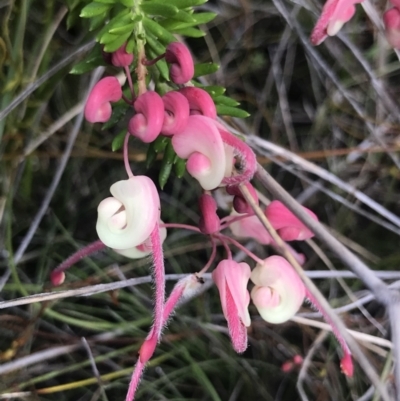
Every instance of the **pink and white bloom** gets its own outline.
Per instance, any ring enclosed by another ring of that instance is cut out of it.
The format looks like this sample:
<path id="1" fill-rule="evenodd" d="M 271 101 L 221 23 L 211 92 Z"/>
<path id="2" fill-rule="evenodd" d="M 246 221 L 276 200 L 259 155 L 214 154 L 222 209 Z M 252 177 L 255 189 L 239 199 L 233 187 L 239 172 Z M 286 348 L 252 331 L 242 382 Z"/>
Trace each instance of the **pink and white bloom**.
<path id="1" fill-rule="evenodd" d="M 362 2 L 364 0 L 327 0 L 322 10 L 321 15 L 312 31 L 310 39 L 313 45 L 319 45 L 329 36 L 333 36 L 337 34 L 344 24 L 350 20 L 354 16 L 356 9 L 355 5 Z"/>
<path id="2" fill-rule="evenodd" d="M 263 319 L 270 323 L 281 323 L 285 322 L 295 315 L 304 301 L 305 295 L 305 288 L 303 283 L 291 265 L 282 256 L 272 256 L 264 260 L 262 264 L 258 264 L 251 274 L 251 280 L 255 285 L 251 292 L 251 298 Z"/>
<path id="3" fill-rule="evenodd" d="M 129 122 L 128 129 L 129 133 L 147 143 L 153 142 L 159 135 L 163 126 L 164 116 L 164 104 L 159 94 L 153 91 L 147 91 L 138 97 L 134 104 L 134 108 L 137 114 L 132 117 Z"/>
<path id="4" fill-rule="evenodd" d="M 188 159 L 186 167 L 190 175 L 197 179 L 204 190 L 210 190 L 214 189 L 220 185 L 224 177 L 226 165 L 226 156 L 223 142 L 213 120 L 204 116 L 198 115 L 190 115 L 186 128 L 180 134 L 175 134 L 172 138 L 172 145 L 178 156 L 184 159 Z"/>
<path id="5" fill-rule="evenodd" d="M 167 46 L 165 55 L 165 59 L 167 63 L 171 64 L 169 72 L 170 77 L 173 82 L 177 84 L 185 84 L 193 78 L 194 72 L 194 65 L 192 57 L 190 52 L 188 48 L 183 44 L 179 42 L 172 42 Z"/>
<path id="6" fill-rule="evenodd" d="M 131 64 L 132 64 L 134 58 L 133 54 L 129 53 L 126 52 L 126 42 L 124 45 L 119 48 L 119 49 L 112 53 L 111 54 L 111 62 L 114 66 L 119 67 L 127 67 Z"/>
<path id="7" fill-rule="evenodd" d="M 176 91 L 170 91 L 163 96 L 162 100 L 164 104 L 164 117 L 163 124 L 160 132 L 164 135 L 169 136 L 180 133 L 185 129 L 188 122 L 190 109 L 189 107 L 189 103 L 186 97 L 180 93 Z"/>
<path id="8" fill-rule="evenodd" d="M 210 118 L 215 120 L 217 116 L 216 108 L 213 100 L 209 94 L 204 90 L 200 88 L 194 87 L 186 87 L 180 89 L 179 92 L 185 96 L 189 102 L 190 110 L 190 115 L 197 115 L 199 114 Z"/>
<path id="9" fill-rule="evenodd" d="M 277 230 L 282 239 L 286 241 L 301 240 L 312 238 L 314 235 L 295 215 L 279 201 L 272 201 L 267 207 L 265 211 L 266 216 L 275 230 Z M 318 221 L 318 217 L 310 210 L 304 207 L 304 209 L 314 220 Z"/>
<path id="10" fill-rule="evenodd" d="M 232 260 L 224 260 L 219 263 L 217 267 L 212 273 L 212 277 L 219 290 L 222 308 L 225 317 L 228 323 L 228 327 L 233 347 L 237 353 L 241 353 L 245 351 L 247 347 L 247 332 L 246 327 L 250 326 L 251 322 L 248 310 L 249 300 L 250 300 L 247 285 L 251 274 L 251 270 L 248 264 L 244 263 L 238 263 Z"/>
<path id="11" fill-rule="evenodd" d="M 396 49 L 400 49 L 400 0 L 392 0 L 391 2 L 394 6 L 394 7 L 386 11 L 383 16 L 383 22 L 384 20 L 386 38 L 391 46 Z"/>
<path id="12" fill-rule="evenodd" d="M 106 198 L 98 205 L 98 217 L 96 228 L 100 240 L 107 246 L 116 249 L 130 249 L 139 245 L 146 241 L 152 232 L 160 217 L 160 202 L 157 190 L 152 180 L 145 176 L 136 176 L 126 180 L 117 182 L 111 186 L 110 191 L 113 197 Z"/>
<path id="13" fill-rule="evenodd" d="M 122 97 L 122 91 L 121 86 L 117 78 L 109 76 L 111 77 L 105 77 L 95 84 L 89 95 L 85 105 L 84 114 L 87 121 L 91 123 L 102 122 L 108 121 L 112 114 L 112 110 L 110 102 L 114 102 L 119 101 Z"/>

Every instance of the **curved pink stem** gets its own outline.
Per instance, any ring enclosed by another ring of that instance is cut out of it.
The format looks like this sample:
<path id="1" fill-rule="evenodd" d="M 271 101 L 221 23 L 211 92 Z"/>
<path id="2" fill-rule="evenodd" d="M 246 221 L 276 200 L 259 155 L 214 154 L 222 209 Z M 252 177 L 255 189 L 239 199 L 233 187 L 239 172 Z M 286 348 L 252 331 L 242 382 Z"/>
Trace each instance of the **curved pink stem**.
<path id="1" fill-rule="evenodd" d="M 256 157 L 254 153 L 248 145 L 238 138 L 224 129 L 222 125 L 218 124 L 219 131 L 223 142 L 228 145 L 234 148 L 235 153 L 239 156 L 240 162 L 240 167 L 241 171 L 238 175 L 230 177 L 225 177 L 222 182 L 228 185 L 238 185 L 247 182 L 251 180 L 255 172 L 257 165 Z"/>
<path id="2" fill-rule="evenodd" d="M 105 248 L 106 246 L 102 241 L 98 240 L 77 251 L 55 268 L 51 273 L 50 279 L 53 285 L 56 286 L 60 285 L 64 282 L 65 276 L 64 271 L 76 263 L 83 258 L 88 256 Z"/>
<path id="3" fill-rule="evenodd" d="M 132 101 L 129 103 L 131 104 L 134 102 L 135 98 L 136 98 L 133 84 L 132 79 L 128 65 L 124 67 L 125 72 L 128 82 L 129 87 L 131 92 L 132 97 Z"/>
<path id="4" fill-rule="evenodd" d="M 132 178 L 134 176 L 130 166 L 128 152 L 128 144 L 130 135 L 128 131 L 126 135 L 125 134 L 123 153 L 124 163 L 127 174 L 129 178 Z"/>
<path id="5" fill-rule="evenodd" d="M 204 273 L 208 270 L 215 258 L 217 249 L 216 247 L 216 243 L 213 237 L 210 237 L 212 245 L 212 252 L 209 259 L 207 263 L 199 273 L 200 275 Z"/>

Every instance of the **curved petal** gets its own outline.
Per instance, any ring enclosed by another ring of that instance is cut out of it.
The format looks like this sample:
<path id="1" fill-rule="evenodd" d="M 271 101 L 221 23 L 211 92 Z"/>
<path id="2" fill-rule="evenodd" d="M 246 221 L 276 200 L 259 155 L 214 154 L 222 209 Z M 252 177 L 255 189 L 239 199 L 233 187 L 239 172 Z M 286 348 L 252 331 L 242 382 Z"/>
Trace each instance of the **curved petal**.
<path id="1" fill-rule="evenodd" d="M 126 67 L 133 63 L 134 55 L 126 52 L 126 42 L 125 44 L 121 46 L 121 47 L 111 54 L 111 62 L 114 66 L 119 67 Z"/>
<path id="2" fill-rule="evenodd" d="M 88 97 L 85 105 L 84 114 L 87 121 L 92 123 L 99 122 L 105 122 L 109 120 L 112 110 L 110 102 L 115 102 L 121 99 L 122 95 L 122 90 L 119 82 L 116 77 L 105 77 L 96 83 Z"/>
<path id="3" fill-rule="evenodd" d="M 108 247 L 119 249 L 127 249 L 135 247 L 144 242 L 150 235 L 160 215 L 160 202 L 156 188 L 152 180 L 145 176 L 136 176 L 128 180 L 120 181 L 112 185 L 110 189 L 113 198 L 107 198 L 100 203 L 98 209 L 98 218 L 96 228 L 100 240 Z"/>
<path id="4" fill-rule="evenodd" d="M 273 323 L 283 323 L 292 317 L 299 309 L 303 302 L 305 295 L 305 288 L 303 283 L 290 264 L 283 257 L 277 256 L 272 256 L 264 260 L 262 265 L 258 264 L 251 274 L 251 281 L 256 285 L 251 292 L 251 297 L 262 318 L 268 322 Z M 270 290 L 260 290 L 266 287 Z M 276 302 L 279 298 L 279 303 Z"/>
<path id="5" fill-rule="evenodd" d="M 164 113 L 164 118 L 162 128 L 161 130 L 162 134 L 169 136 L 180 133 L 185 129 L 189 118 L 189 112 L 190 112 L 188 99 L 180 93 L 176 91 L 171 91 L 167 93 L 162 97 L 164 105 L 165 112 Z"/>
<path id="6" fill-rule="evenodd" d="M 214 121 L 204 116 L 193 115 L 189 117 L 187 127 L 179 134 L 175 134 L 172 138 L 172 144 L 174 149 L 178 156 L 188 160 L 187 169 L 190 174 L 199 181 L 200 185 L 206 190 L 212 190 L 220 185 L 224 176 L 226 162 L 224 146 L 218 130 L 215 126 Z"/>
<path id="7" fill-rule="evenodd" d="M 179 42 L 172 42 L 167 46 L 165 56 L 166 61 L 171 64 L 169 72 L 170 77 L 173 82 L 177 84 L 185 84 L 193 78 L 194 72 L 194 66 L 192 57 L 190 52 L 188 48 L 183 44 Z"/>
<path id="8" fill-rule="evenodd" d="M 160 134 L 164 119 L 164 104 L 160 96 L 155 91 L 148 91 L 138 97 L 134 104 L 134 107 L 137 114 L 131 118 L 128 127 L 130 134 L 140 139 L 145 143 L 149 143 L 155 140 L 158 136 Z"/>
<path id="9" fill-rule="evenodd" d="M 214 102 L 209 94 L 204 90 L 199 88 L 193 87 L 180 88 L 179 92 L 183 94 L 187 99 L 189 103 L 191 115 L 202 115 L 211 118 L 215 120 L 217 116 L 216 108 Z"/>

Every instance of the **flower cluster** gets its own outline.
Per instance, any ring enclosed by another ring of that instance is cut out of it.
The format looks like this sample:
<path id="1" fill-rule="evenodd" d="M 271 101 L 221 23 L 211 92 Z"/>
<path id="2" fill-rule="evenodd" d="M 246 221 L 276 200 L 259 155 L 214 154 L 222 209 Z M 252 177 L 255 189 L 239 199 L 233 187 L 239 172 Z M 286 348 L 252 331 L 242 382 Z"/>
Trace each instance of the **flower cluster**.
<path id="1" fill-rule="evenodd" d="M 212 278 L 219 290 L 223 314 L 226 318 L 233 347 L 239 354 L 247 349 L 247 329 L 251 324 L 249 309 L 251 299 L 261 318 L 270 323 L 278 324 L 289 320 L 299 309 L 306 297 L 315 304 L 292 266 L 282 256 L 271 256 L 262 260 L 244 247 L 235 238 L 252 238 L 264 245 L 276 245 L 258 219 L 242 194 L 242 190 L 245 186 L 257 204 L 259 200 L 256 191 L 250 182 L 256 169 L 256 158 L 251 149 L 218 121 L 216 107 L 210 95 L 190 82 L 194 73 L 193 61 L 188 49 L 180 42 L 171 42 L 163 55 L 154 60 L 147 60 L 144 54 L 140 54 L 136 62 L 138 94 L 135 93 L 130 66 L 136 60 L 123 46 L 111 54 L 105 54 L 105 58 L 113 65 L 124 69 L 131 94 L 131 100 L 124 95 L 120 82 L 114 77 L 105 77 L 94 86 L 86 102 L 85 113 L 87 121 L 104 123 L 110 119 L 112 112 L 112 103 L 124 99 L 132 109 L 123 148 L 125 166 L 128 178 L 114 183 L 110 189 L 111 195 L 99 203 L 96 230 L 100 240 L 81 251 L 56 268 L 52 274 L 53 285 L 60 285 L 64 279 L 64 270 L 82 257 L 106 247 L 130 259 L 152 255 L 155 287 L 154 322 L 140 350 L 127 395 L 128 401 L 133 399 L 145 366 L 154 353 L 166 323 L 178 304 L 197 294 L 202 289 L 203 275 L 215 262 L 217 245 L 223 245 L 227 257 L 220 261 L 212 273 Z M 199 204 L 200 219 L 197 226 L 161 222 L 161 203 L 156 185 L 148 176 L 135 176 L 130 167 L 128 156 L 128 140 L 133 137 L 145 143 L 151 143 L 161 136 L 169 138 L 173 151 L 186 162 L 186 171 L 197 180 L 202 189 Z M 167 235 L 166 228 L 180 228 L 192 230 L 206 236 L 211 242 L 213 250 L 210 259 L 201 271 L 178 282 L 166 300 L 165 293 L 164 261 L 162 245 Z M 273 201 L 265 209 L 265 215 L 284 241 L 299 241 L 311 238 L 313 234 L 300 220 L 279 201 Z M 144 70 L 150 63 L 155 63 L 163 57 L 170 67 L 171 90 L 161 95 L 156 91 L 147 89 Z M 211 192 L 222 187 L 232 196 L 233 213 L 221 219 L 218 214 L 218 206 Z M 232 256 L 231 245 L 239 248 L 255 261 L 256 265 L 252 270 L 249 264 L 235 262 Z M 289 248 L 299 262 L 303 263 L 306 258 Z M 345 347 L 346 369 L 349 373 L 349 351 Z M 229 228 L 234 236 L 221 233 Z M 305 209 L 316 221 L 317 217 L 312 211 Z"/>
<path id="2" fill-rule="evenodd" d="M 354 15 L 356 11 L 356 5 L 363 2 L 363 0 L 327 0 L 323 8 L 321 14 L 311 34 L 310 39 L 313 45 L 320 45 L 328 36 L 334 36 L 338 33 L 345 23 L 349 21 Z M 400 0 L 389 0 L 393 6 L 383 14 L 383 20 L 385 27 L 386 38 L 391 47 L 396 49 L 400 49 Z"/>

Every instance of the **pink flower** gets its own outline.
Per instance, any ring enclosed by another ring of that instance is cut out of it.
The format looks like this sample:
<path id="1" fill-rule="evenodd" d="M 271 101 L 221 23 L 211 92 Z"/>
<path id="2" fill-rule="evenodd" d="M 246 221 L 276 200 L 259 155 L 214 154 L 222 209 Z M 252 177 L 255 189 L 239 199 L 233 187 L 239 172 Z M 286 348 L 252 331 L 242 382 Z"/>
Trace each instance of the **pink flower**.
<path id="1" fill-rule="evenodd" d="M 133 61 L 134 57 L 133 54 L 129 53 L 126 52 L 126 43 L 117 50 L 111 54 L 111 62 L 114 66 L 119 67 L 126 67 L 130 65 Z"/>
<path id="2" fill-rule="evenodd" d="M 189 103 L 186 97 L 180 93 L 176 91 L 170 91 L 163 96 L 162 99 L 165 108 L 163 124 L 161 130 L 162 134 L 169 136 L 180 133 L 185 129 L 188 122 L 189 116 Z"/>
<path id="3" fill-rule="evenodd" d="M 276 324 L 285 322 L 291 318 L 299 309 L 303 302 L 305 295 L 305 288 L 303 283 L 291 265 L 282 256 L 272 256 L 264 260 L 263 264 L 258 264 L 251 274 L 251 281 L 256 285 L 251 292 L 251 298 L 258 310 L 261 316 L 265 321 Z"/>
<path id="4" fill-rule="evenodd" d="M 354 15 L 356 10 L 355 5 L 362 2 L 364 0 L 327 0 L 323 8 L 321 15 L 316 24 L 311 34 L 310 41 L 311 39 L 312 44 L 317 45 L 321 44 L 327 37 L 336 35 L 345 23 L 349 21 Z"/>
<path id="5" fill-rule="evenodd" d="M 178 156 L 184 159 L 188 159 L 186 167 L 189 174 L 198 180 L 203 189 L 208 190 L 214 189 L 220 185 L 224 177 L 226 164 L 224 145 L 218 130 L 215 125 L 214 120 L 200 115 L 191 115 L 188 120 L 187 126 L 182 132 L 175 134 L 172 138 L 172 145 Z"/>
<path id="6" fill-rule="evenodd" d="M 107 246 L 116 249 L 123 249 L 127 250 L 143 243 L 151 234 L 160 217 L 160 202 L 157 190 L 152 180 L 145 176 L 136 176 L 126 180 L 117 182 L 111 186 L 110 191 L 113 196 L 105 199 L 98 205 L 98 218 L 96 228 L 100 240 Z"/>
<path id="7" fill-rule="evenodd" d="M 191 115 L 195 114 L 199 114 L 210 118 L 215 120 L 217 116 L 216 109 L 214 102 L 209 94 L 204 90 L 199 88 L 193 87 L 180 88 L 179 92 L 183 94 L 187 99 L 189 103 Z"/>
<path id="8" fill-rule="evenodd" d="M 171 80 L 177 84 L 185 84 L 193 78 L 194 72 L 194 66 L 192 57 L 190 52 L 186 46 L 179 42 L 172 42 L 167 46 L 165 56 L 165 60 L 171 65 L 169 71 Z"/>
<path id="9" fill-rule="evenodd" d="M 266 216 L 274 228 L 279 234 L 283 240 L 288 241 L 309 239 L 315 235 L 296 217 L 296 216 L 279 201 L 272 201 L 267 207 L 265 211 Z M 304 208 L 305 211 L 314 219 L 318 221 L 317 217 L 311 210 Z"/>
<path id="10" fill-rule="evenodd" d="M 244 198 L 238 186 L 239 185 L 228 185 L 226 188 L 227 193 L 234 196 L 233 203 L 233 207 L 235 211 L 242 214 L 243 213 L 254 214 L 253 210 Z M 256 203 L 258 204 L 258 198 L 257 193 L 252 184 L 248 182 L 245 185 L 251 194 Z"/>
<path id="11" fill-rule="evenodd" d="M 109 76 L 102 79 L 98 82 L 96 84 L 93 88 L 87 99 L 84 112 L 86 120 L 91 123 L 108 121 L 112 114 L 112 110 L 110 102 L 116 102 L 122 98 L 122 90 L 118 78 Z"/>
<path id="12" fill-rule="evenodd" d="M 202 194 L 199 200 L 199 204 L 201 215 L 202 216 L 199 222 L 199 227 L 201 232 L 208 235 L 218 232 L 220 229 L 220 220 L 216 212 L 217 208 L 217 203 L 211 195 L 207 194 Z"/>
<path id="13" fill-rule="evenodd" d="M 154 141 L 158 136 L 160 134 L 164 119 L 164 104 L 159 94 L 153 91 L 147 91 L 138 97 L 134 104 L 134 108 L 137 114 L 133 116 L 129 122 L 128 129 L 129 133 L 147 143 Z"/>
<path id="14" fill-rule="evenodd" d="M 392 4 L 396 6 L 384 12 L 383 18 L 385 29 L 386 38 L 391 46 L 396 49 L 400 49 L 400 1 L 397 1 L 398 4 L 392 0 Z"/>
<path id="15" fill-rule="evenodd" d="M 247 347 L 247 332 L 246 327 L 250 326 L 251 322 L 248 310 L 249 300 L 249 294 L 247 290 L 247 285 L 251 272 L 249 265 L 245 263 L 238 263 L 232 260 L 224 260 L 219 263 L 217 267 L 212 273 L 212 277 L 218 288 L 220 295 L 221 303 L 224 315 L 228 323 L 228 327 L 233 346 L 236 352 L 240 353 L 245 351 Z"/>

